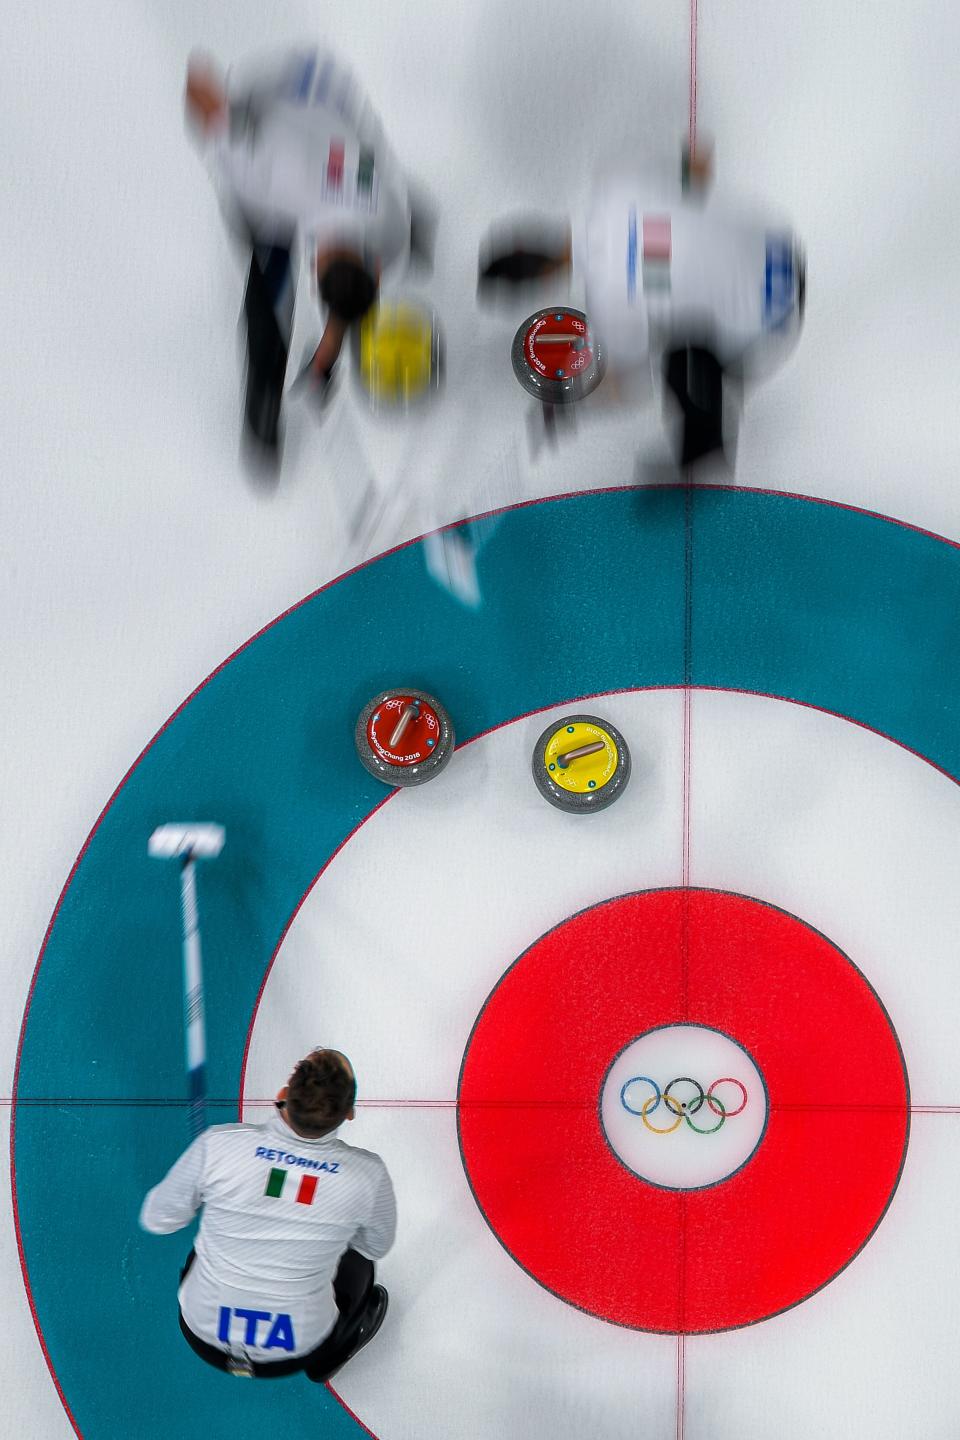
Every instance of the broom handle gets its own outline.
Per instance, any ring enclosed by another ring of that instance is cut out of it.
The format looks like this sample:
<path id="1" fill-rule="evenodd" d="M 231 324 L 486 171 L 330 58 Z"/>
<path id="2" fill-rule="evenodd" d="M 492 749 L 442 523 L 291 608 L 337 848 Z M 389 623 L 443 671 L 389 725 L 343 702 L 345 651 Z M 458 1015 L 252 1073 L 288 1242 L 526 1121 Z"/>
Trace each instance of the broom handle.
<path id="1" fill-rule="evenodd" d="M 190 1100 L 189 1116 L 191 1133 L 194 1138 L 205 1128 L 206 1070 L 205 1025 L 200 936 L 194 859 L 187 853 L 181 862 L 181 893 L 183 928 L 184 1012 L 187 1074 Z"/>

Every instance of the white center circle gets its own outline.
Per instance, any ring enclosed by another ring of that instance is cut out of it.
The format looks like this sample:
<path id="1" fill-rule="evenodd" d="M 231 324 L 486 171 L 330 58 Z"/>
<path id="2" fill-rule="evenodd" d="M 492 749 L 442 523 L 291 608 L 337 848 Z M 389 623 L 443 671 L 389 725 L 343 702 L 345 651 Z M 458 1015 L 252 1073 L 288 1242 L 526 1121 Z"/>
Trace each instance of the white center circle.
<path id="1" fill-rule="evenodd" d="M 638 1177 L 658 1187 L 681 1190 L 701 1189 L 719 1183 L 743 1167 L 757 1149 L 766 1127 L 768 1104 L 766 1088 L 757 1066 L 743 1047 L 721 1032 L 701 1025 L 662 1026 L 637 1038 L 616 1056 L 606 1075 L 600 1097 L 600 1117 L 606 1139 L 619 1160 Z"/>

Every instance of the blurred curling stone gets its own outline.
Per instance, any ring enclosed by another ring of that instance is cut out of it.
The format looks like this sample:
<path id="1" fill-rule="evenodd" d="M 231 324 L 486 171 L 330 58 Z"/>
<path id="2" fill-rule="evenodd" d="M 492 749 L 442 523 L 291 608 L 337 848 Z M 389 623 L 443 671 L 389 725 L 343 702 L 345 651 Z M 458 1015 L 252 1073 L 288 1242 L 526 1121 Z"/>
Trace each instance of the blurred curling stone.
<path id="1" fill-rule="evenodd" d="M 631 767 L 629 751 L 621 734 L 608 722 L 591 715 L 575 714 L 554 722 L 540 735 L 533 753 L 533 775 L 540 793 L 554 806 L 570 813 L 583 814 L 609 807 L 623 792 L 629 779 Z"/>
<path id="2" fill-rule="evenodd" d="M 355 352 L 357 359 L 356 370 L 361 385 L 373 410 L 402 412 L 421 404 L 439 389 L 442 375 L 442 338 L 436 313 L 418 302 L 401 300 L 386 300 L 373 307 L 361 323 Z"/>
<path id="3" fill-rule="evenodd" d="M 366 705 L 359 716 L 355 730 L 355 742 L 359 758 L 368 772 L 389 786 L 416 786 L 434 778 L 447 764 L 454 750 L 455 736 L 451 718 L 435 697 L 416 689 L 406 688 L 382 692 Z"/>
<path id="4" fill-rule="evenodd" d="M 598 386 L 603 377 L 606 363 L 602 347 L 589 330 L 586 315 L 579 311 L 563 307 L 537 312 L 524 321 L 514 337 L 511 354 L 514 372 L 523 389 L 543 402 L 550 404 L 567 404 L 582 399 Z"/>

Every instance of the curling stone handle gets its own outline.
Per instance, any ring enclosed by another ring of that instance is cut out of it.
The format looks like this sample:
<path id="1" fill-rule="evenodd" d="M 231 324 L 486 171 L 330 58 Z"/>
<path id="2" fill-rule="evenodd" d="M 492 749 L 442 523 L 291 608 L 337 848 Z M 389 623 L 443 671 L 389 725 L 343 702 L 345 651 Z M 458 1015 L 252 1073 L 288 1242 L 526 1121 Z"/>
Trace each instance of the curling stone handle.
<path id="1" fill-rule="evenodd" d="M 564 770 L 572 760 L 596 753 L 606 748 L 604 741 L 595 741 L 557 756 L 557 762 Z"/>
<path id="2" fill-rule="evenodd" d="M 419 717 L 420 711 L 420 704 L 419 700 L 413 700 L 404 710 L 388 742 L 389 749 L 393 750 L 402 737 L 411 721 Z"/>

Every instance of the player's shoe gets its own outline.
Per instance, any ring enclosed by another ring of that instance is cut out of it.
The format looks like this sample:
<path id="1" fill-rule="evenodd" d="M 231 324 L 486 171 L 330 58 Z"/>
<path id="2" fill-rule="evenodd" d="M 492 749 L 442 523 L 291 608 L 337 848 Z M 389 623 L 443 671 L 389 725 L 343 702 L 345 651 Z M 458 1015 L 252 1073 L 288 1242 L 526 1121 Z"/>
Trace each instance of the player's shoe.
<path id="1" fill-rule="evenodd" d="M 375 1337 L 382 1325 L 388 1309 L 389 1297 L 385 1287 L 376 1283 L 372 1288 L 371 1295 L 360 1324 L 358 1341 L 352 1353 L 354 1355 Z"/>
<path id="2" fill-rule="evenodd" d="M 364 1311 L 361 1317 L 355 1337 L 349 1348 L 349 1353 L 331 1369 L 325 1370 L 322 1375 L 314 1375 L 306 1372 L 307 1378 L 316 1383 L 326 1383 L 339 1373 L 340 1369 L 375 1337 L 382 1325 L 388 1309 L 388 1293 L 383 1285 L 375 1284 L 372 1289 Z"/>

